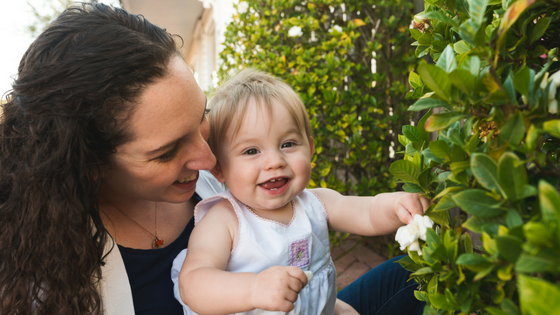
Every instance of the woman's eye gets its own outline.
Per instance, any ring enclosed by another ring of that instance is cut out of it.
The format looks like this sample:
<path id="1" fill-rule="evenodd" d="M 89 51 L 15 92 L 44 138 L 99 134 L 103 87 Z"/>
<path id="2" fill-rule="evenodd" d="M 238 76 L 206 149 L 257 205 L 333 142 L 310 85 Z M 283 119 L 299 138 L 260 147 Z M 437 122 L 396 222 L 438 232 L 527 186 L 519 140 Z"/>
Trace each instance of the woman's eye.
<path id="1" fill-rule="evenodd" d="M 296 144 L 293 142 L 285 142 L 287 143 L 282 144 L 281 148 L 287 148 L 292 147 Z"/>
<path id="2" fill-rule="evenodd" d="M 171 150 L 165 153 L 157 158 L 160 162 L 166 162 L 171 160 L 177 155 L 178 149 L 178 145 L 175 145 Z"/>
<path id="3" fill-rule="evenodd" d="M 249 149 L 248 149 L 243 153 L 249 155 L 254 155 L 258 153 L 258 150 L 253 148 Z"/>
<path id="4" fill-rule="evenodd" d="M 208 119 L 207 118 L 208 113 L 209 115 L 210 109 L 208 108 L 206 108 L 203 115 L 201 122 L 201 123 L 205 121 L 204 120 Z"/>

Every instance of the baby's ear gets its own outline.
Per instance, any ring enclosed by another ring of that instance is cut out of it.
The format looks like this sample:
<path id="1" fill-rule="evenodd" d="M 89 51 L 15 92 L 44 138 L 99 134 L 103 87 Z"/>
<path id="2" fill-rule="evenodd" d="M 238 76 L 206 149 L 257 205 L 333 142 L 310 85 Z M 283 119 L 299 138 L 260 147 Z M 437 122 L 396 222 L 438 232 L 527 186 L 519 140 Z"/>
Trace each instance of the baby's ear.
<path id="1" fill-rule="evenodd" d="M 314 138 L 310 136 L 309 139 L 310 150 L 311 156 L 313 156 L 315 147 L 314 146 Z"/>
<path id="2" fill-rule="evenodd" d="M 223 183 L 225 182 L 225 178 L 224 178 L 220 163 L 218 162 L 216 162 L 215 166 L 210 170 L 209 170 L 214 177 L 221 183 Z"/>

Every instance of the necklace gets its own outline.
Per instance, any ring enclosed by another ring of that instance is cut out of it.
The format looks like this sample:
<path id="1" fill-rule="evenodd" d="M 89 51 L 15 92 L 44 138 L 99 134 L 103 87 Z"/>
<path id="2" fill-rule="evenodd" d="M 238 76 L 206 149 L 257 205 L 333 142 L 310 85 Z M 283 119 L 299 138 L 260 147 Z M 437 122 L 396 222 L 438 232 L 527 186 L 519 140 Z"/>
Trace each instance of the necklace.
<path id="1" fill-rule="evenodd" d="M 155 231 L 153 234 L 141 225 L 135 220 L 116 206 L 110 202 L 106 200 L 109 204 L 110 204 L 116 209 L 127 217 L 146 232 L 151 235 L 154 239 L 152 243 L 152 248 L 154 249 L 158 249 L 162 247 L 164 243 L 163 239 L 158 238 L 157 233 L 157 202 L 155 202 Z"/>

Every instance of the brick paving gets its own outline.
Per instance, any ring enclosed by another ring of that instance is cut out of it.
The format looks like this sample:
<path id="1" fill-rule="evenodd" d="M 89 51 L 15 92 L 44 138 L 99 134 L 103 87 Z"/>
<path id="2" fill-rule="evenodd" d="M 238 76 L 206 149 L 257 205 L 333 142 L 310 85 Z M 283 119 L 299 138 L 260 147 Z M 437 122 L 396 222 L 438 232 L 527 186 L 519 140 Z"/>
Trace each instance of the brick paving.
<path id="1" fill-rule="evenodd" d="M 368 248 L 364 243 L 360 243 L 361 237 L 357 236 L 351 236 L 342 241 L 340 245 L 332 248 L 331 253 L 337 273 L 337 289 L 340 290 L 374 267 L 386 261 L 386 258 Z"/>

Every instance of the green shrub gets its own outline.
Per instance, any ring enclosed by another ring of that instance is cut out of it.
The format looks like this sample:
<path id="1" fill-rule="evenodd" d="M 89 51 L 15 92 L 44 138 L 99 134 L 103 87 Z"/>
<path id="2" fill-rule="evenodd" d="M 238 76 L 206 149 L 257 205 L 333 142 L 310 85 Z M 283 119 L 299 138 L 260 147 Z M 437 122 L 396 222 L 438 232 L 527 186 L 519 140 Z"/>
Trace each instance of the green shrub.
<path id="1" fill-rule="evenodd" d="M 329 187 L 348 194 L 368 195 L 388 190 L 395 184 L 388 171 L 391 162 L 390 151 L 391 143 L 398 145 L 397 134 L 403 124 L 408 124 L 413 115 L 405 109 L 413 102 L 405 98 L 408 72 L 414 69 L 416 60 L 408 32 L 408 25 L 413 15 L 411 2 L 405 1 L 311 0 L 302 2 L 298 0 L 270 0 L 264 1 L 251 0 L 240 2 L 237 7 L 239 12 L 227 29 L 225 36 L 225 48 L 221 53 L 222 67 L 218 74 L 221 82 L 230 72 L 246 67 L 254 67 L 282 78 L 299 93 L 311 118 L 316 147 L 311 187 Z M 377 72 L 372 74 L 372 60 L 376 60 Z"/>
<path id="2" fill-rule="evenodd" d="M 424 193 L 434 201 L 426 213 L 439 225 L 435 230 L 429 229 L 426 242 L 422 242 L 422 256 L 413 251 L 399 263 L 414 272 L 413 277 L 420 285 L 415 297 L 428 303 L 423 314 L 558 314 L 560 310 L 560 226 L 560 198 L 558 191 L 560 180 L 560 121 L 558 117 L 558 88 L 560 81 L 558 54 L 560 3 L 556 1 L 511 0 L 426 0 L 425 11 L 416 16 L 412 33 L 417 57 L 430 56 L 436 64 L 421 62 L 409 78 L 412 89 L 408 96 L 418 98 L 408 111 L 428 111 L 417 126 L 404 126 L 398 140 L 406 147 L 403 159 L 392 164 L 389 171 L 405 183 L 404 190 Z M 471 236 L 480 237 L 481 245 L 473 248 Z M 460 208 L 458 216 L 450 217 L 450 209 Z M 437 139 L 430 140 L 429 132 L 437 132 Z"/>

